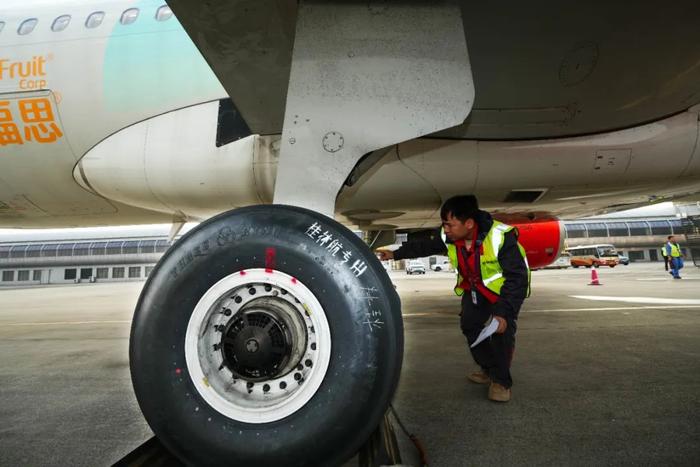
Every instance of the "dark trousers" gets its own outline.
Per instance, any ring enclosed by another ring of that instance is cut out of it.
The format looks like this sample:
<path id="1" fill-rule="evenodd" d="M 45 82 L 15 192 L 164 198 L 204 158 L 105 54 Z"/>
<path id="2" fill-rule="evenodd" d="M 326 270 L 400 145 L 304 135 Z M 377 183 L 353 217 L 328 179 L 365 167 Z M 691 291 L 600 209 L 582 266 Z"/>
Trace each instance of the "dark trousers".
<path id="1" fill-rule="evenodd" d="M 503 334 L 495 334 L 473 348 L 469 347 L 474 360 L 493 381 L 507 388 L 512 387 L 512 380 L 510 372 L 510 367 L 514 352 L 515 338 L 517 323 L 516 319 L 507 318 L 508 327 Z M 462 298 L 462 309 L 460 323 L 461 329 L 470 346 L 475 340 L 492 314 L 492 305 L 479 295 L 479 305 L 473 305 L 470 292 L 466 291 Z"/>
<path id="2" fill-rule="evenodd" d="M 665 270 L 668 271 L 669 269 L 669 258 L 668 256 L 664 256 Z"/>

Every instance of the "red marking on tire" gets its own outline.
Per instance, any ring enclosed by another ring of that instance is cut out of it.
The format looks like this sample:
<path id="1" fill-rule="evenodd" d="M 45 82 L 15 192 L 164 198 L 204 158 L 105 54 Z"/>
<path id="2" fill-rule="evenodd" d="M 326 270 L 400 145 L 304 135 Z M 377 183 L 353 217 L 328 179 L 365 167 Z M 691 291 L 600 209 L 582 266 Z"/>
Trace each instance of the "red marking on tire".
<path id="1" fill-rule="evenodd" d="M 294 284 L 298 284 L 296 283 L 298 282 L 296 278 L 291 278 L 291 282 Z"/>
<path id="2" fill-rule="evenodd" d="M 178 367 L 175 371 L 176 374 L 179 375 L 181 374 L 182 370 L 179 368 Z"/>
<path id="3" fill-rule="evenodd" d="M 240 275 L 246 275 L 246 273 L 243 269 L 241 272 L 240 270 Z"/>
<path id="4" fill-rule="evenodd" d="M 272 273 L 275 268 L 276 250 L 274 247 L 267 247 L 265 254 L 265 269 L 266 273 Z"/>

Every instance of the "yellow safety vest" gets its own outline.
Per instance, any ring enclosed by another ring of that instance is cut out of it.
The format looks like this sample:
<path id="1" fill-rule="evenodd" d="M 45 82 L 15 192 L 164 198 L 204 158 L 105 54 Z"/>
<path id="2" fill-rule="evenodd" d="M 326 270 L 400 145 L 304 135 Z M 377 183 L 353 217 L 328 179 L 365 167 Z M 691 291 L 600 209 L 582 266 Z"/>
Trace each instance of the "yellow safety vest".
<path id="1" fill-rule="evenodd" d="M 671 257 L 680 257 L 681 255 L 681 251 L 679 245 L 676 243 L 672 243 L 668 242 L 671 246 Z"/>
<path id="2" fill-rule="evenodd" d="M 498 254 L 504 243 L 506 233 L 515 228 L 498 221 L 493 221 L 493 225 L 483 241 L 483 253 L 479 257 L 481 279 L 484 286 L 497 295 L 499 295 L 505 280 L 502 269 L 498 260 Z M 447 255 L 451 263 L 457 274 L 457 282 L 454 288 L 455 293 L 459 296 L 463 295 L 464 291 L 460 286 L 463 281 L 463 278 L 459 270 L 457 247 L 452 243 L 448 243 L 443 228 L 441 231 L 441 237 L 447 248 Z M 518 243 L 518 247 L 526 266 L 528 274 L 528 282 L 527 297 L 530 297 L 530 271 L 525 251 L 522 246 Z"/>
<path id="3" fill-rule="evenodd" d="M 661 249 L 662 256 L 665 257 L 667 256 L 665 244 Z"/>

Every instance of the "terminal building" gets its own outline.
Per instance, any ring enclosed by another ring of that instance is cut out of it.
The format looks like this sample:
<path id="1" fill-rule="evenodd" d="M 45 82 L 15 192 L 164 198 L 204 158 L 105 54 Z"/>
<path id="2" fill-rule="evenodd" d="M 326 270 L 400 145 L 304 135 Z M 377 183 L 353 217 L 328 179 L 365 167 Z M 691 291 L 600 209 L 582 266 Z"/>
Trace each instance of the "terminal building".
<path id="1" fill-rule="evenodd" d="M 173 242 L 169 238 L 169 226 L 157 226 L 78 229 L 26 233 L 21 231 L 0 235 L 0 286 L 19 286 L 41 284 L 67 284 L 87 282 L 142 281 L 148 276 L 160 258 Z M 661 250 L 669 235 L 677 235 L 681 240 L 682 250 L 688 262 L 693 261 L 700 267 L 700 206 L 695 210 L 678 214 L 675 209 L 653 216 L 638 217 L 630 216 L 633 211 L 574 221 L 565 221 L 566 247 L 596 244 L 613 244 L 621 254 L 628 256 L 631 262 L 648 261 L 662 261 Z M 433 257 L 423 259 L 426 269 L 445 258 Z M 404 262 L 397 262 L 392 267 L 401 267 Z"/>
<path id="2" fill-rule="evenodd" d="M 4 240 L 0 242 L 0 286 L 7 285 L 17 286 L 39 284 L 63 284 L 87 282 L 132 281 L 144 280 L 148 276 L 159 259 L 172 243 L 162 227 L 140 229 L 136 232 L 121 228 L 111 229 L 75 229 L 58 233 L 33 233 L 11 241 Z M 21 237 L 21 233 L 13 236 Z"/>

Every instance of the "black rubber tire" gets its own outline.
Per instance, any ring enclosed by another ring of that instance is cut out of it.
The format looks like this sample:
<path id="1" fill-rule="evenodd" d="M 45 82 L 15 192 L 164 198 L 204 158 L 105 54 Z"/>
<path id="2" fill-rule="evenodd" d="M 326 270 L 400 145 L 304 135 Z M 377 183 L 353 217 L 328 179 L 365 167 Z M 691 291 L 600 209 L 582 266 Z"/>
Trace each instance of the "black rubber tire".
<path id="1" fill-rule="evenodd" d="M 403 331 L 399 297 L 380 262 L 366 245 L 351 231 L 331 219 L 309 210 L 288 206 L 273 205 L 243 208 L 225 213 L 200 224 L 169 249 L 151 273 L 138 301 L 131 329 L 130 364 L 133 386 L 142 412 L 154 432 L 167 448 L 189 465 L 288 466 L 339 465 L 353 456 L 378 425 L 394 394 L 399 378 L 403 349 Z M 199 394 L 187 372 L 184 350 L 186 328 L 193 309 L 204 293 L 223 277 L 244 269 L 271 267 L 266 253 L 270 247 L 276 251 L 274 268 L 297 278 L 311 290 L 324 308 L 332 332 L 331 359 L 325 378 L 311 400 L 295 413 L 273 423 L 249 424 L 230 419 L 209 406 Z M 308 227 L 317 222 L 352 253 L 352 261 L 344 264 L 306 234 Z M 350 268 L 356 258 L 369 266 L 359 278 Z M 373 328 L 368 322 L 371 309 L 383 324 Z M 364 290 L 374 286 L 378 298 L 370 302 Z"/>
<path id="2" fill-rule="evenodd" d="M 435 268 L 436 273 L 437 272 L 440 272 L 441 270 L 441 266 L 440 268 L 439 266 Z"/>

